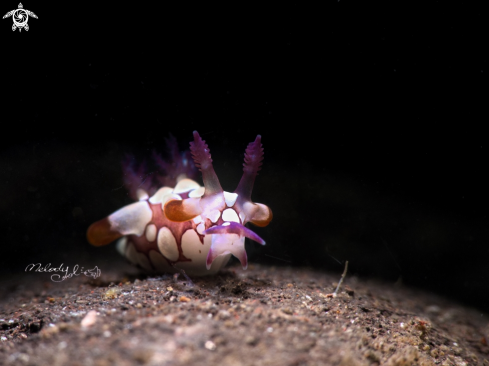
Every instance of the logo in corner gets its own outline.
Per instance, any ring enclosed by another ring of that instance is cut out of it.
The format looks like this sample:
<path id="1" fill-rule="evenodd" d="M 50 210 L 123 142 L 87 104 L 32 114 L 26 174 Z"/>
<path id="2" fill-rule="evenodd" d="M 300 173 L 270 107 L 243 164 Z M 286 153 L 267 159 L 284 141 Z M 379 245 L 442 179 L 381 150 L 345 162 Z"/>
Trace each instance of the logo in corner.
<path id="1" fill-rule="evenodd" d="M 20 33 L 23 27 L 27 32 L 29 29 L 29 27 L 27 23 L 28 21 L 29 16 L 38 19 L 37 15 L 36 15 L 32 12 L 28 10 L 24 9 L 22 3 L 19 3 L 18 8 L 11 11 L 4 15 L 3 18 L 4 19 L 8 17 L 12 16 L 14 25 L 13 23 L 12 30 L 14 31 L 18 28 Z"/>

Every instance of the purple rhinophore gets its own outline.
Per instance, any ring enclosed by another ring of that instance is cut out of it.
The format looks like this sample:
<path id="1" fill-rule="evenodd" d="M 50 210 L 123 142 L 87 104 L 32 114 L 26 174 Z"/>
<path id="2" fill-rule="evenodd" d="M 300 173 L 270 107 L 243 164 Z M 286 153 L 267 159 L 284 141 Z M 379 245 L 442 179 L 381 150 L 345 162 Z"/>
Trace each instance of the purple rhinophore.
<path id="1" fill-rule="evenodd" d="M 238 195 L 240 202 L 251 201 L 251 194 L 256 176 L 258 172 L 261 168 L 264 155 L 264 150 L 261 143 L 261 136 L 258 134 L 254 142 L 248 144 L 245 153 L 243 168 L 243 175 L 235 191 Z"/>
<path id="2" fill-rule="evenodd" d="M 208 197 L 217 194 L 222 194 L 223 190 L 221 186 L 218 178 L 213 168 L 211 155 L 208 146 L 205 142 L 200 136 L 197 131 L 193 132 L 194 141 L 190 142 L 190 146 L 191 154 L 194 160 L 195 165 L 202 173 L 202 177 L 205 188 L 205 192 L 204 197 Z"/>

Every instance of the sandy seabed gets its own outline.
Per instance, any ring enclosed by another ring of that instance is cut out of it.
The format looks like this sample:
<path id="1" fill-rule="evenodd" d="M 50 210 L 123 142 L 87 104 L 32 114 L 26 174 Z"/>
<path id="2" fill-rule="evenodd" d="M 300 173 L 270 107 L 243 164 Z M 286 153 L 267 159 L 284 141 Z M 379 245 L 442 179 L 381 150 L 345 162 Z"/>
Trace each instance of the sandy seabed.
<path id="1" fill-rule="evenodd" d="M 146 277 L 130 274 L 124 269 L 106 271 L 96 280 L 81 276 L 58 283 L 51 282 L 48 274 L 30 274 L 13 282 L 3 280 L 0 287 L 4 290 L 0 302 L 0 365 L 186 365 L 460 365 L 489 365 L 489 319 L 487 315 L 425 292 L 347 276 L 337 296 L 331 297 L 340 276 L 303 268 L 275 267 L 253 265 L 245 271 L 238 267 L 229 267 L 214 277 L 192 278 L 192 283 L 181 276 Z"/>

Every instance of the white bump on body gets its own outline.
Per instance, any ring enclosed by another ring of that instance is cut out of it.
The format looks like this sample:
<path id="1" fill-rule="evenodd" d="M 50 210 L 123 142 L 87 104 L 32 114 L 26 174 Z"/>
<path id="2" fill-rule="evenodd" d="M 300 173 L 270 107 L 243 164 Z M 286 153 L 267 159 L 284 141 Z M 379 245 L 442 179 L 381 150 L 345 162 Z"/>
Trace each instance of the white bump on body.
<path id="1" fill-rule="evenodd" d="M 269 220 L 270 216 L 270 209 L 265 205 L 260 203 L 246 202 L 243 205 L 243 210 L 246 214 L 246 216 L 250 221 L 254 221 Z"/>
<path id="2" fill-rule="evenodd" d="M 194 198 L 202 197 L 205 192 L 205 187 L 200 187 L 196 189 L 191 191 L 189 194 L 189 197 Z"/>
<path id="3" fill-rule="evenodd" d="M 202 218 L 199 214 L 199 216 L 196 216 L 193 220 L 195 224 L 198 224 L 202 222 Z"/>
<path id="4" fill-rule="evenodd" d="M 185 256 L 193 261 L 196 260 L 201 259 L 202 253 L 202 248 L 203 246 L 197 234 L 193 229 L 189 229 L 183 234 L 182 239 L 182 250 Z M 200 254 L 199 252 L 200 249 Z"/>
<path id="5" fill-rule="evenodd" d="M 127 249 L 125 254 L 127 259 L 134 264 L 138 264 L 138 255 L 136 250 L 132 242 L 128 241 L 127 244 Z"/>
<path id="6" fill-rule="evenodd" d="M 152 218 L 152 211 L 146 201 L 140 201 L 126 206 L 115 212 L 108 217 L 111 227 L 110 227 L 112 231 L 116 231 L 124 235 L 135 234 L 133 235 L 141 236 L 144 232 L 146 226 Z"/>
<path id="7" fill-rule="evenodd" d="M 212 221 L 210 222 L 216 223 L 219 218 L 221 213 L 218 209 L 210 211 L 207 217 Z"/>
<path id="8" fill-rule="evenodd" d="M 225 191 L 224 192 L 224 196 L 226 204 L 228 207 L 232 207 L 235 203 L 238 196 L 238 194 L 236 193 L 232 193 Z"/>
<path id="9" fill-rule="evenodd" d="M 148 258 L 145 254 L 137 252 L 138 258 L 138 264 L 144 269 L 148 271 L 153 271 L 153 269 L 150 262 Z"/>
<path id="10" fill-rule="evenodd" d="M 164 258 L 161 254 L 154 250 L 149 251 L 149 257 L 152 264 L 156 271 L 161 272 L 171 272 L 172 268 Z"/>
<path id="11" fill-rule="evenodd" d="M 172 193 L 173 189 L 169 187 L 165 186 L 165 187 L 160 188 L 149 200 L 150 203 L 155 204 L 160 203 L 162 202 L 164 197 Z"/>
<path id="12" fill-rule="evenodd" d="M 205 224 L 204 223 L 200 223 L 196 228 L 196 229 L 199 234 L 204 235 L 205 228 Z"/>
<path id="13" fill-rule="evenodd" d="M 180 195 L 171 193 L 172 194 L 169 194 L 164 197 L 163 196 L 162 206 L 162 210 L 164 210 L 164 206 L 167 201 L 172 200 L 182 200 L 182 197 Z"/>
<path id="14" fill-rule="evenodd" d="M 150 242 L 154 241 L 156 238 L 157 227 L 153 224 L 151 224 L 146 227 L 146 239 Z"/>
<path id="15" fill-rule="evenodd" d="M 176 261 L 179 257 L 178 249 L 175 238 L 172 233 L 167 227 L 162 227 L 158 233 L 157 244 L 160 251 L 166 258 L 172 261 Z"/>
<path id="16" fill-rule="evenodd" d="M 144 190 L 139 188 L 139 189 L 136 190 L 136 195 L 139 201 L 143 201 L 148 199 L 149 198 L 148 193 Z"/>
<path id="17" fill-rule="evenodd" d="M 124 236 L 117 241 L 116 246 L 117 251 L 123 256 L 125 256 L 125 254 L 127 247 L 127 237 Z"/>
<path id="18" fill-rule="evenodd" d="M 242 224 L 244 225 L 245 216 L 246 215 L 242 212 L 239 213 L 239 217 L 240 219 Z"/>
<path id="19" fill-rule="evenodd" d="M 186 178 L 181 180 L 180 180 L 174 188 L 173 193 L 177 194 L 190 191 L 190 190 L 194 190 L 200 187 L 200 185 L 196 182 L 190 179 Z"/>
<path id="20" fill-rule="evenodd" d="M 187 178 L 187 175 L 184 173 L 177 175 L 176 181 L 177 183 L 186 178 Z M 184 166 L 188 165 L 187 164 L 187 160 L 185 158 L 184 160 Z"/>
<path id="21" fill-rule="evenodd" d="M 239 217 L 238 216 L 235 210 L 231 208 L 227 208 L 229 209 L 224 210 L 222 214 L 222 219 L 225 221 L 231 221 L 235 222 L 240 223 Z"/>

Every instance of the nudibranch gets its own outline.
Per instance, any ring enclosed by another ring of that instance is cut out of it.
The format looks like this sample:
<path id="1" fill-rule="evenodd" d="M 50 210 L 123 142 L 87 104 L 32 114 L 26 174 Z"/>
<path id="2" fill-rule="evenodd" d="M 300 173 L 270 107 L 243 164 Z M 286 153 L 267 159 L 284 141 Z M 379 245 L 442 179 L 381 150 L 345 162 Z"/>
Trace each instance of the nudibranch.
<path id="1" fill-rule="evenodd" d="M 243 175 L 234 193 L 224 191 L 214 170 L 209 148 L 198 132 L 193 131 L 194 142 L 190 142 L 190 152 L 196 167 L 201 171 L 204 186 L 189 178 L 193 173 L 188 153 L 179 154 L 176 142 L 172 140 L 172 156 L 175 161 L 171 165 L 156 156 L 157 163 L 169 174 L 159 179 L 166 185 L 158 189 L 153 188 L 149 178 L 140 183 L 142 170 L 135 171 L 126 167 L 126 182 L 131 188 L 131 195 L 139 200 L 122 208 L 103 219 L 94 223 L 88 228 L 87 235 L 88 241 L 95 246 L 106 245 L 118 239 L 117 250 L 131 262 L 153 273 L 174 273 L 183 270 L 188 274 L 198 276 L 217 273 L 227 262 L 232 254 L 241 262 L 242 267 L 246 270 L 248 261 L 245 246 L 246 237 L 262 245 L 266 242 L 254 232 L 245 226 L 249 222 L 260 227 L 267 226 L 272 219 L 272 211 L 267 205 L 251 202 L 251 194 L 256 176 L 261 167 L 263 158 L 263 149 L 260 135 L 246 147 L 243 168 Z M 176 184 L 172 189 L 168 184 Z"/>

